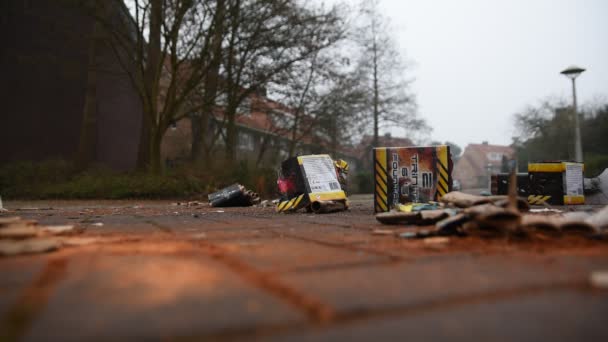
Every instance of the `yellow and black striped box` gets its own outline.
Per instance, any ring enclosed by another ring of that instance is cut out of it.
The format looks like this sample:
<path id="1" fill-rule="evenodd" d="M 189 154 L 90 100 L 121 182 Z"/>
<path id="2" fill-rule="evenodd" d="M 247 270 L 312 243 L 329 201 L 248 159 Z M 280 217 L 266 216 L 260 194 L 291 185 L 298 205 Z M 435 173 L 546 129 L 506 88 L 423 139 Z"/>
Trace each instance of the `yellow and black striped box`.
<path id="1" fill-rule="evenodd" d="M 281 197 L 275 211 L 280 212 L 296 211 L 300 209 L 308 207 L 315 202 L 322 201 L 339 201 L 345 203 L 345 208 L 347 208 L 347 199 L 346 194 L 342 189 L 338 179 L 334 163 L 330 156 L 326 154 L 319 155 L 306 155 L 290 158 L 282 162 L 280 179 L 289 183 L 289 189 L 281 190 Z M 343 167 L 348 167 L 345 162 Z"/>
<path id="2" fill-rule="evenodd" d="M 544 163 L 532 163 L 528 164 L 528 182 L 529 186 L 528 201 L 531 205 L 542 205 L 546 203 L 553 205 L 561 205 L 584 204 L 585 200 L 584 193 L 584 164 L 580 163 L 564 162 L 546 162 Z"/>
<path id="3" fill-rule="evenodd" d="M 443 145 L 429 147 L 385 147 L 373 149 L 374 176 L 375 188 L 374 196 L 375 212 L 384 212 L 388 211 L 399 203 L 438 201 L 441 197 L 452 189 L 452 164 L 449 146 Z"/>

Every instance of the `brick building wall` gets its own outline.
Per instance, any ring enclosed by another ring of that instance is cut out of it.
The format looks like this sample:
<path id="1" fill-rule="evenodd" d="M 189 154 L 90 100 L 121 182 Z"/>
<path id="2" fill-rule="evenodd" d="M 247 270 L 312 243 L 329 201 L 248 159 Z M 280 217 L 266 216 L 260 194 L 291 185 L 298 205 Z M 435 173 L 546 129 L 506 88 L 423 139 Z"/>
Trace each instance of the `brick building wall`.
<path id="1" fill-rule="evenodd" d="M 72 159 L 77 152 L 82 122 L 87 76 L 89 43 L 95 22 L 80 9 L 65 1 L 49 0 L 26 1 L 20 0 L 2 0 L 0 4 L 0 39 L 3 43 L 0 53 L 0 88 L 1 104 L 0 145 L 2 149 L 0 163 L 28 160 L 38 161 L 53 158 Z M 96 161 L 119 170 L 133 169 L 136 161 L 141 117 L 141 105 L 136 92 L 129 82 L 126 75 L 107 46 L 100 44 L 97 50 L 97 138 Z"/>

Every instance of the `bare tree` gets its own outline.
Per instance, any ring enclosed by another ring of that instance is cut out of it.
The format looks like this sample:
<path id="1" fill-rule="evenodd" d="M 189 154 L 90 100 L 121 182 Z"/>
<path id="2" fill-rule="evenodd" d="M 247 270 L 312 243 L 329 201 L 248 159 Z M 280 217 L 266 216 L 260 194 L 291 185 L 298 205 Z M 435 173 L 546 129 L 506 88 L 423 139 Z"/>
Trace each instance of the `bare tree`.
<path id="1" fill-rule="evenodd" d="M 333 43 L 340 38 L 339 19 L 333 11 L 304 7 L 300 2 L 293 0 L 229 0 L 227 7 L 227 35 L 225 39 L 226 57 L 224 61 L 222 74 L 225 81 L 226 106 L 224 112 L 226 120 L 226 161 L 231 164 L 236 158 L 237 133 L 236 122 L 239 105 L 252 94 L 262 87 L 280 80 L 282 75 L 287 72 L 298 62 L 306 59 Z"/>
<path id="2" fill-rule="evenodd" d="M 122 0 L 98 1 L 81 0 L 82 5 L 89 8 L 103 28 L 106 45 L 110 46 L 139 96 L 143 107 L 143 113 L 138 158 L 138 168 L 157 173 L 161 171 L 160 146 L 164 133 L 171 124 L 199 110 L 202 102 L 193 100 L 200 92 L 201 85 L 213 66 L 213 51 L 212 46 L 215 29 L 223 20 L 223 12 L 217 8 L 223 1 L 189 0 L 130 0 L 125 4 Z M 112 9 L 116 7 L 123 8 L 118 17 Z M 102 8 L 96 10 L 94 4 Z"/>
<path id="3" fill-rule="evenodd" d="M 396 126 L 411 130 L 420 130 L 426 126 L 425 121 L 417 116 L 417 109 L 415 96 L 410 92 L 409 87 L 411 80 L 405 77 L 407 70 L 391 36 L 387 18 L 380 13 L 378 8 L 379 0 L 364 0 L 361 4 L 361 15 L 356 22 L 354 33 L 354 40 L 360 47 L 360 54 L 358 64 L 359 77 L 368 89 L 369 105 L 367 113 L 362 120 L 364 127 L 373 126 L 373 146 L 378 146 L 379 132 L 383 125 Z"/>

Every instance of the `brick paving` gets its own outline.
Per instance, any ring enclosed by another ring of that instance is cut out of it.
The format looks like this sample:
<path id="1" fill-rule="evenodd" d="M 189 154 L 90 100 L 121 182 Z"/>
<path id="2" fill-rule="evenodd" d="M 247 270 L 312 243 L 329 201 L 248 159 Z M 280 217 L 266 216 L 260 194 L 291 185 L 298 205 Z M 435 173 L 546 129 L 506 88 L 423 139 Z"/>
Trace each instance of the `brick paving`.
<path id="1" fill-rule="evenodd" d="M 384 228 L 373 218 L 370 197 L 353 197 L 350 212 L 319 215 L 305 213 L 275 214 L 272 208 L 211 208 L 205 205 L 189 207 L 163 201 L 4 202 L 13 215 L 39 220 L 40 224 L 77 224 L 85 228 L 69 247 L 47 254 L 0 258 L 0 340 L 128 340 L 139 339 L 200 340 L 395 340 L 399 339 L 428 340 L 608 340 L 608 291 L 591 287 L 588 280 L 592 271 L 608 271 L 608 243 L 575 236 L 543 240 L 453 238 L 446 244 L 435 245 L 372 234 L 373 229 Z"/>

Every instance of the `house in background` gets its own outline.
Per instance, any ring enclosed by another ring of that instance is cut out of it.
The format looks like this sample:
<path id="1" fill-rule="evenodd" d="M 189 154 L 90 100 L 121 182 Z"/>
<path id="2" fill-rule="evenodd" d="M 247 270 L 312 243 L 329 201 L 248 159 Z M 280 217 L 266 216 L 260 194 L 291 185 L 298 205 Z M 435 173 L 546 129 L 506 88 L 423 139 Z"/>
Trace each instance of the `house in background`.
<path id="1" fill-rule="evenodd" d="M 289 156 L 289 147 L 293 139 L 291 130 L 295 117 L 292 109 L 278 102 L 268 98 L 263 90 L 251 95 L 242 102 L 237 111 L 236 123 L 237 129 L 237 159 L 258 166 L 277 166 Z M 325 153 L 333 154 L 334 158 L 343 158 L 349 163 L 351 172 L 355 172 L 359 163 L 356 150 L 348 146 L 339 146 L 331 153 L 331 138 L 319 130 L 311 129 L 311 118 L 302 114 L 298 119 L 300 128 L 296 135 L 294 153 L 299 155 Z M 177 165 L 183 162 L 187 162 L 191 157 L 192 132 L 191 117 L 185 117 L 174 124 L 164 135 L 161 146 L 161 157 L 168 166 Z M 212 134 L 216 136 L 212 157 L 218 159 L 223 157 L 225 140 L 225 127 L 222 127 L 222 102 L 221 95 L 215 112 L 212 116 L 205 134 L 208 143 L 210 143 Z"/>
<path id="2" fill-rule="evenodd" d="M 459 181 L 462 189 L 476 189 L 489 187 L 489 178 L 492 173 L 500 172 L 502 167 L 504 158 L 509 159 L 513 157 L 514 151 L 510 146 L 491 145 L 484 141 L 482 144 L 468 144 L 462 155 L 455 165 L 453 173 L 453 179 Z"/>

